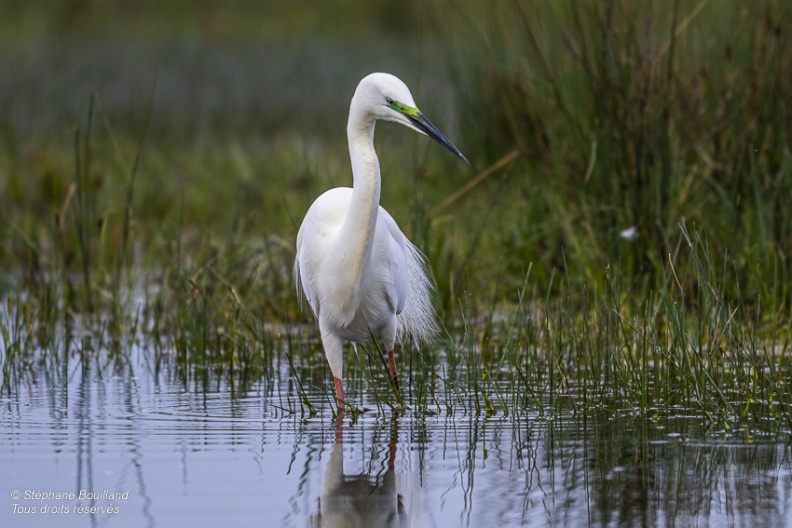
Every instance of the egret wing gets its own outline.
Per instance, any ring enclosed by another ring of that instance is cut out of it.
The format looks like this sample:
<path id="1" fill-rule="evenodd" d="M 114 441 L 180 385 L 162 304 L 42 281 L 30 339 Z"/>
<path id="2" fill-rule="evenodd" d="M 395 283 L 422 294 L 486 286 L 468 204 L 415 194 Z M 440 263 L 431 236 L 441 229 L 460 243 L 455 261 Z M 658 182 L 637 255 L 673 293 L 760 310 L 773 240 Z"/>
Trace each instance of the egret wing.
<path id="1" fill-rule="evenodd" d="M 397 314 L 401 313 L 405 305 L 409 290 L 409 273 L 406 252 L 406 246 L 408 242 L 396 223 L 386 210 L 380 207 L 379 214 L 379 219 L 386 231 L 386 241 L 389 258 L 384 258 L 384 264 L 387 268 L 389 284 L 386 288 L 388 299 Z"/>
<path id="2" fill-rule="evenodd" d="M 294 263 L 293 270 L 293 275 L 298 297 L 301 303 L 307 302 L 313 311 L 314 315 L 318 317 L 318 303 L 315 295 L 311 287 L 311 280 L 307 277 L 303 276 L 304 269 L 301 268 L 301 244 L 303 236 L 303 229 L 301 228 L 298 234 L 297 241 L 297 252 Z"/>

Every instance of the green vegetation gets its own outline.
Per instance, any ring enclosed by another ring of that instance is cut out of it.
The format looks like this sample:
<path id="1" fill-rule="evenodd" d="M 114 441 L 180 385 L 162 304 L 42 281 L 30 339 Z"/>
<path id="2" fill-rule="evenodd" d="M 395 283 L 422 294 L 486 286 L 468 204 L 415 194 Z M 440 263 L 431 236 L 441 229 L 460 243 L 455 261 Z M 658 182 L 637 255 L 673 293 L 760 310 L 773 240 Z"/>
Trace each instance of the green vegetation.
<path id="1" fill-rule="evenodd" d="M 302 214 L 322 189 L 350 183 L 343 124 L 354 84 L 368 71 L 389 70 L 408 81 L 422 110 L 446 132 L 472 162 L 466 169 L 441 150 L 383 124 L 378 130 L 384 204 L 432 262 L 442 316 L 449 331 L 445 340 L 400 357 L 406 369 L 405 400 L 414 411 L 518 414 L 525 409 L 630 412 L 651 418 L 686 411 L 719 426 L 747 432 L 792 426 L 790 374 L 792 221 L 787 213 L 792 187 L 792 41 L 782 21 L 792 20 L 792 4 L 777 0 L 750 7 L 736 1 L 464 3 L 393 11 L 386 2 L 299 10 L 254 9 L 242 1 L 223 9 L 209 3 L 137 4 L 74 2 L 74 12 L 2 5 L 0 20 L 0 68 L 15 73 L 0 85 L 0 323 L 4 392 L 30 380 L 42 364 L 57 375 L 72 358 L 120 363 L 134 346 L 159 361 L 176 361 L 186 378 L 208 369 L 227 374 L 241 386 L 288 364 L 296 385 L 272 404 L 299 414 L 322 404 L 306 394 L 330 381 L 314 327 L 298 305 L 291 278 L 294 239 Z M 349 356 L 351 397 L 389 384 L 375 347 Z M 394 405 L 388 394 L 376 396 L 381 409 Z M 371 45 L 361 46 L 348 36 L 358 35 Z M 633 227 L 638 238 L 621 235 Z"/>

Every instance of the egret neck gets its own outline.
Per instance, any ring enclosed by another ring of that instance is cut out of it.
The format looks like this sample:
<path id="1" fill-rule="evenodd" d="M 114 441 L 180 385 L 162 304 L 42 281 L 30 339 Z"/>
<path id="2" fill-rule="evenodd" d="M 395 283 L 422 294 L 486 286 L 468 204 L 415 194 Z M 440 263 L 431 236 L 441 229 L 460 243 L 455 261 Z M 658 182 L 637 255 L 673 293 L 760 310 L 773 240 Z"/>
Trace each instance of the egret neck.
<path id="1" fill-rule="evenodd" d="M 372 116 L 355 111 L 353 99 L 347 130 L 351 163 L 353 175 L 353 189 L 351 202 L 337 240 L 342 244 L 342 266 L 343 279 L 348 287 L 338 290 L 348 292 L 348 302 L 343 305 L 354 310 L 358 309 L 349 304 L 358 298 L 356 292 L 368 274 L 368 269 L 371 265 L 373 241 L 377 220 L 381 187 L 380 169 L 373 143 L 375 121 Z"/>

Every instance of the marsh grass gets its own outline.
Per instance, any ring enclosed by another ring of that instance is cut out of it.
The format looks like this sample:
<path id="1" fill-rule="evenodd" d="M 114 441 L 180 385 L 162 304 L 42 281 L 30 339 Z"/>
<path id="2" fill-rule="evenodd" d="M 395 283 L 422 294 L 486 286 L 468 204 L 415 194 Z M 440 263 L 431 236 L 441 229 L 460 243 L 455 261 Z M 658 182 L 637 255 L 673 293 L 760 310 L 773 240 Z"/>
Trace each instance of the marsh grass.
<path id="1" fill-rule="evenodd" d="M 787 4 L 769 1 L 762 9 L 744 10 L 734 1 L 715 9 L 709 1 L 652 5 L 615 1 L 584 5 L 550 2 L 499 4 L 483 13 L 479 4 L 461 4 L 429 30 L 456 35 L 456 88 L 460 146 L 473 163 L 469 172 L 440 155 L 418 154 L 406 164 L 386 127 L 382 133 L 383 201 L 428 256 L 438 287 L 438 306 L 447 331 L 436 341 L 399 353 L 401 390 L 392 385 L 381 350 L 371 343 L 347 355 L 351 416 L 404 412 L 518 417 L 525 413 L 625 413 L 653 420 L 686 413 L 700 416 L 714 429 L 744 434 L 792 427 L 790 372 L 790 221 L 783 201 L 792 193 L 789 115 L 792 49 L 779 21 L 791 18 Z M 3 391 L 9 394 L 34 378 L 39 367 L 63 383 L 74 360 L 122 366 L 133 350 L 142 350 L 157 372 L 166 367 L 186 385 L 202 384 L 219 375 L 241 392 L 264 378 L 269 403 L 282 412 L 311 417 L 325 407 L 335 408 L 328 370 L 312 320 L 299 306 L 291 279 L 293 240 L 303 211 L 324 188 L 349 182 L 336 176 L 348 172 L 344 140 L 320 126 L 301 135 L 291 128 L 262 131 L 243 125 L 236 136 L 227 133 L 241 123 L 220 111 L 190 133 L 166 130 L 156 90 L 169 90 L 166 71 L 140 99 L 149 103 L 127 123 L 96 90 L 68 140 L 41 136 L 37 147 L 7 141 L 3 148 L 0 264 L 5 276 L 0 284 Z M 345 104 L 321 121 L 343 124 Z M 630 225 L 639 233 L 635 240 L 619 236 Z M 287 387 L 278 385 L 283 368 L 289 372 Z M 724 31 L 728 20 L 741 30 Z"/>
<path id="2" fill-rule="evenodd" d="M 789 261 L 774 256 L 788 254 L 791 227 L 782 203 L 790 191 L 789 109 L 792 105 L 789 76 L 784 75 L 792 60 L 789 39 L 780 26 L 791 16 L 786 2 L 769 2 L 756 9 L 746 9 L 738 2 L 685 2 L 646 4 L 613 0 L 582 5 L 572 2 L 513 2 L 483 7 L 470 2 L 453 13 L 455 23 L 449 25 L 449 39 L 464 35 L 458 42 L 458 77 L 466 112 L 462 124 L 469 140 L 481 148 L 477 159 L 495 160 L 516 146 L 521 154 L 522 178 L 511 177 L 499 205 L 510 213 L 490 219 L 496 226 L 481 246 L 496 244 L 508 248 L 504 269 L 518 271 L 528 262 L 543 263 L 534 272 L 544 282 L 550 269 L 566 270 L 558 249 L 563 246 L 566 259 L 577 264 L 572 269 L 590 284 L 604 280 L 600 270 L 618 258 L 624 271 L 644 279 L 641 295 L 661 277 L 681 219 L 705 232 L 718 259 L 727 252 L 747 261 L 741 268 L 743 295 L 753 298 L 765 281 L 749 281 L 747 272 L 756 266 L 781 272 L 779 286 L 790 280 Z M 633 226 L 638 237 L 627 242 L 619 233 Z M 789 296 L 775 300 L 790 304 Z"/>
<path id="3" fill-rule="evenodd" d="M 769 328 L 760 324 L 758 315 L 728 282 L 738 280 L 733 261 L 724 255 L 722 269 L 715 268 L 707 240 L 680 224 L 676 250 L 670 254 L 662 280 L 646 299 L 637 299 L 624 283 L 630 276 L 617 266 L 605 271 L 605 289 L 598 292 L 568 284 L 557 286 L 558 295 L 518 291 L 518 310 L 473 322 L 468 307 L 461 308 L 461 328 L 450 333 L 449 341 L 437 351 L 413 353 L 410 360 L 420 374 L 411 373 L 409 403 L 418 411 L 455 412 L 483 416 L 535 413 L 550 416 L 567 412 L 579 415 L 614 413 L 655 420 L 675 416 L 700 416 L 708 428 L 749 438 L 758 432 L 788 430 L 790 423 L 789 351 L 791 326 L 778 326 L 779 314 L 768 319 Z"/>

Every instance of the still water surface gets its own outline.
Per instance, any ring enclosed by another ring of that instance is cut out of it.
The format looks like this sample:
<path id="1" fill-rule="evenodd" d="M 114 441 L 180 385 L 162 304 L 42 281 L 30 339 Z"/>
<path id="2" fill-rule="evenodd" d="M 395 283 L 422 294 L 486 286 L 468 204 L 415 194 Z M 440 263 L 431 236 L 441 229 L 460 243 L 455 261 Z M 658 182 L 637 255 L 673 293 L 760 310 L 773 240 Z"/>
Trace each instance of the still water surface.
<path id="1" fill-rule="evenodd" d="M 239 392 L 225 379 L 204 372 L 199 381 L 180 378 L 165 364 L 154 365 L 138 351 L 121 368 L 73 361 L 57 376 L 48 375 L 46 368 L 33 369 L 0 397 L 0 527 L 163 526 L 295 526 L 502 527 L 513 526 L 790 526 L 792 517 L 792 455 L 788 441 L 777 436 L 740 438 L 704 426 L 699 416 L 654 420 L 610 414 L 599 417 L 571 411 L 543 416 L 528 409 L 520 415 L 477 416 L 461 409 L 429 415 L 408 410 L 398 414 L 374 409 L 336 428 L 325 393 L 308 393 L 320 412 L 312 418 L 284 412 L 278 404 L 292 390 L 288 365 Z"/>

